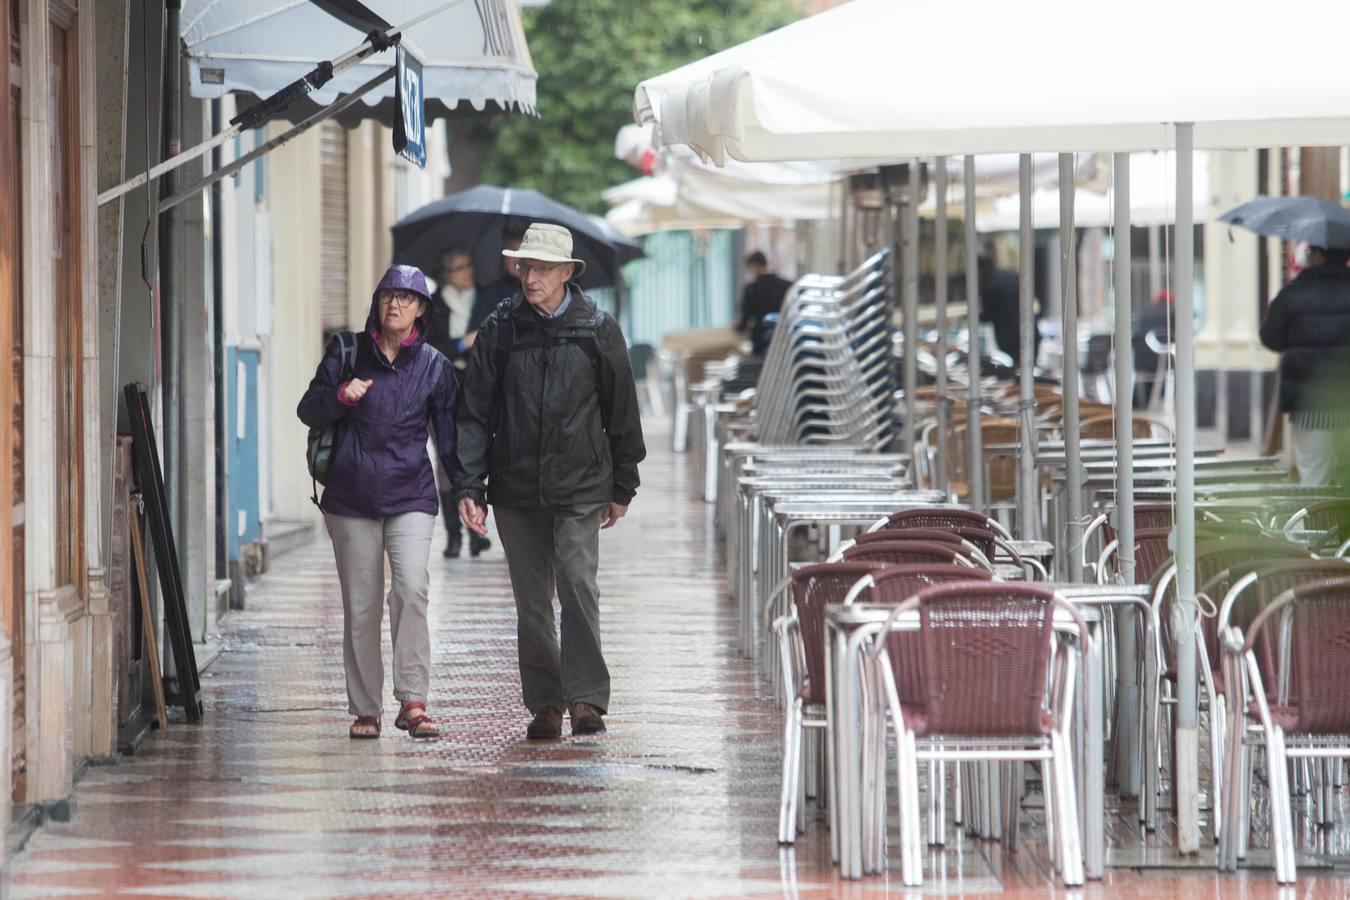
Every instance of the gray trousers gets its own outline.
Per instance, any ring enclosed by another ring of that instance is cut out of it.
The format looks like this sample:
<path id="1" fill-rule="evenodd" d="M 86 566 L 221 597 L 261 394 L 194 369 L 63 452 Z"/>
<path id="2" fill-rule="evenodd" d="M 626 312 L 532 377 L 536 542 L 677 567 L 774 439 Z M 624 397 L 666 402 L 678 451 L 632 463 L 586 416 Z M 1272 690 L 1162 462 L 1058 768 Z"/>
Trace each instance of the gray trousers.
<path id="1" fill-rule="evenodd" d="M 344 661 L 350 714 L 381 717 L 384 678 L 381 635 L 384 603 L 388 603 L 393 647 L 394 697 L 401 702 L 426 702 L 429 679 L 430 643 L 427 616 L 429 585 L 428 560 L 435 519 L 426 513 L 413 512 L 378 520 L 327 514 L 323 517 L 333 545 L 344 606 Z M 392 579 L 387 597 L 384 592 L 384 558 L 388 555 Z"/>
<path id="2" fill-rule="evenodd" d="M 548 706 L 566 710 L 574 703 L 588 703 L 604 711 L 609 708 L 610 678 L 602 653 L 599 622 L 598 546 L 604 503 L 555 509 L 530 509 L 494 507 L 498 532 L 506 555 L 517 610 L 519 663 L 525 707 L 533 714 Z M 553 599 L 556 592 L 561 610 L 561 648 L 554 622 Z"/>

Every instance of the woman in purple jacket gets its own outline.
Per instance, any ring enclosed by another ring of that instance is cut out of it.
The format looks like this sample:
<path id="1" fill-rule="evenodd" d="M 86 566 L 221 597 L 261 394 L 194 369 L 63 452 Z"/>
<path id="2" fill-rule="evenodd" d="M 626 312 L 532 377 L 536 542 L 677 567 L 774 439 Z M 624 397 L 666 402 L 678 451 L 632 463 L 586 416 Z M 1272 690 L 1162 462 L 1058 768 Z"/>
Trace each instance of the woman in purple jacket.
<path id="1" fill-rule="evenodd" d="M 386 272 L 375 291 L 365 332 L 357 335 L 354 371 L 351 378 L 343 379 L 340 342 L 333 338 L 298 408 L 299 419 L 312 428 L 340 423 L 336 451 L 320 506 L 333 545 L 344 603 L 344 661 L 350 713 L 357 717 L 348 732 L 352 738 L 377 738 L 380 732 L 384 675 L 381 654 L 385 554 L 389 557 L 393 582 L 387 597 L 393 642 L 394 696 L 401 704 L 395 725 L 415 738 L 435 737 L 438 732 L 426 709 L 430 662 L 430 641 L 427 621 L 429 553 L 439 501 L 426 442 L 430 427 L 443 467 L 453 472 L 458 385 L 453 368 L 442 354 L 426 343 L 431 299 L 423 273 L 415 267 L 395 265 Z"/>

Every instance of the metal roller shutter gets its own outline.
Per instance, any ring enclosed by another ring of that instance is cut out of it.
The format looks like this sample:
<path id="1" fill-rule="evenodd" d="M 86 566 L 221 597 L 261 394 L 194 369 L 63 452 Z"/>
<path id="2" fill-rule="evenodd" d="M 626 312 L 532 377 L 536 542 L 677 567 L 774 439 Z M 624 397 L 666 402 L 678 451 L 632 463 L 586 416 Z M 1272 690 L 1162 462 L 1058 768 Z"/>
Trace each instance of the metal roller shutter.
<path id="1" fill-rule="evenodd" d="M 347 177 L 347 131 L 336 123 L 328 120 L 319 126 L 321 176 L 321 193 L 320 276 L 322 328 L 325 334 L 350 327 L 348 320 L 348 200 Z"/>

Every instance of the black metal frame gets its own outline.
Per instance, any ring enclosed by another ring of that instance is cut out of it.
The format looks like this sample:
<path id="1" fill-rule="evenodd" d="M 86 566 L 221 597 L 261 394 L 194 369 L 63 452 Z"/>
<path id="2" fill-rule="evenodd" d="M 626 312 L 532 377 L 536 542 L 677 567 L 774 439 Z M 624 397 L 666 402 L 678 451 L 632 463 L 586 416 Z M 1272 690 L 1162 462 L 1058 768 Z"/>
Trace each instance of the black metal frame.
<path id="1" fill-rule="evenodd" d="M 146 390 L 139 382 L 124 386 L 124 395 L 132 433 L 137 483 L 145 503 L 145 508 L 164 605 L 165 624 L 174 658 L 178 689 L 172 700 L 184 709 L 188 723 L 196 723 L 202 720 L 204 711 L 200 695 L 200 683 L 171 521 Z"/>

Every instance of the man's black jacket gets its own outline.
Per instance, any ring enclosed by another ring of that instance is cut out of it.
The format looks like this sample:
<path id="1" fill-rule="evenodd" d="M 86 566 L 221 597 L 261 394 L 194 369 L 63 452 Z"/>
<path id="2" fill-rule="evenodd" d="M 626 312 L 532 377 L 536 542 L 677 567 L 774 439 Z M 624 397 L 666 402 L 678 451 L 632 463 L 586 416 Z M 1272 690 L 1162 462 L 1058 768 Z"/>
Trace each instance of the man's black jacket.
<path id="1" fill-rule="evenodd" d="M 1260 341 L 1269 349 L 1280 352 L 1280 410 L 1293 413 L 1334 413 L 1343 415 L 1350 403 L 1346 380 L 1350 373 L 1350 269 L 1343 265 L 1323 265 L 1305 270 L 1281 290 L 1271 303 L 1260 329 Z"/>
<path id="2" fill-rule="evenodd" d="M 571 284 L 571 304 L 560 319 L 546 319 L 519 295 L 511 300 L 512 349 L 503 374 L 496 371 L 501 326 L 495 312 L 482 322 L 464 374 L 458 416 L 456 495 L 507 507 L 550 508 L 613 501 L 627 506 L 639 485 L 638 464 L 646 457 L 637 398 L 625 340 L 616 321 Z M 593 339 L 595 358 L 584 346 Z M 608 409 L 602 413 L 602 397 Z"/>

